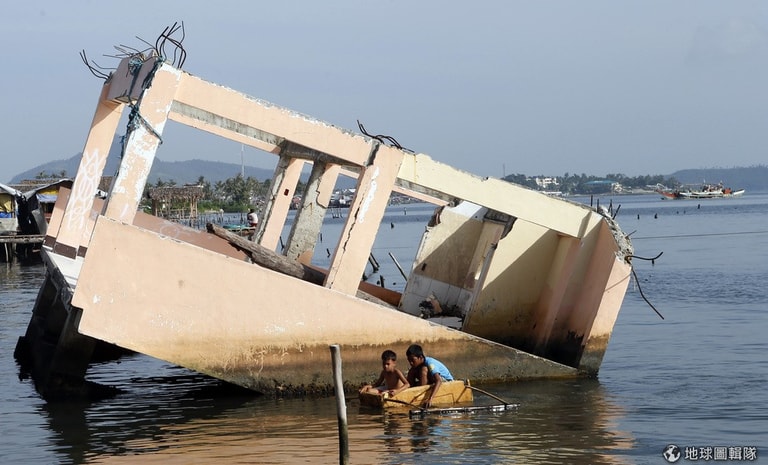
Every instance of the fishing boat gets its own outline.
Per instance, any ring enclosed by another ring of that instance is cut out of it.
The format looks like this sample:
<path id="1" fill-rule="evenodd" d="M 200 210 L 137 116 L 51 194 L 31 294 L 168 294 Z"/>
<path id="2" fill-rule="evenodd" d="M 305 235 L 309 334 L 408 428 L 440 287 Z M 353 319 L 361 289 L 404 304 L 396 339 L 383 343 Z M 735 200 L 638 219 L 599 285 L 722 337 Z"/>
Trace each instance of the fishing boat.
<path id="1" fill-rule="evenodd" d="M 0 183 L 0 235 L 16 235 L 18 228 L 18 209 L 17 204 L 22 195 L 22 193 L 16 189 Z"/>
<path id="2" fill-rule="evenodd" d="M 244 237 L 248 237 L 254 234 L 257 228 L 244 224 L 227 224 L 222 227 L 226 230 L 234 233 L 240 236 Z"/>
<path id="3" fill-rule="evenodd" d="M 380 392 L 373 388 L 359 394 L 361 406 L 371 407 L 379 409 L 400 408 L 421 408 L 424 402 L 431 395 L 434 385 L 412 386 L 392 396 L 387 392 Z M 458 404 L 469 404 L 473 402 L 473 394 L 468 381 L 461 380 L 443 381 L 432 402 L 432 406 L 436 407 L 451 406 Z"/>
<path id="4" fill-rule="evenodd" d="M 391 137 L 370 134 L 358 123 L 357 129 L 343 128 L 200 78 L 163 57 L 162 49 L 124 58 L 103 83 L 72 190 L 60 190 L 42 246 L 47 272 L 26 331 L 17 344 L 15 356 L 44 398 L 70 398 L 84 392 L 86 373 L 101 341 L 270 395 L 332 394 L 336 388 L 328 355 L 330 344 L 340 345 L 344 362 L 343 388 L 350 391 L 377 374 L 370 365 L 386 348 L 402 352 L 415 341 L 446 363 L 454 374 L 480 383 L 597 376 L 631 277 L 632 243 L 611 214 L 581 203 L 555 198 L 500 179 L 477 176 L 400 145 Z M 255 148 L 276 162 L 262 219 L 251 240 L 212 225 L 204 231 L 139 211 L 150 169 L 168 123 L 184 125 Z M 384 213 L 394 193 L 433 204 L 433 214 L 418 231 L 416 255 L 403 266 L 405 285 L 393 290 L 363 280 L 379 229 L 391 230 Z M 356 185 L 337 237 L 320 234 L 337 179 L 351 177 Z M 127 127 L 119 170 L 104 198 L 93 197 L 117 131 Z M 312 167 L 307 182 L 299 182 L 306 164 Z M 430 298 L 432 311 L 425 313 L 420 304 Z M 288 217 L 292 202 L 298 196 L 302 202 Z M 131 122 L 120 124 L 125 112 Z"/>
<path id="5" fill-rule="evenodd" d="M 69 189 L 72 185 L 72 179 L 37 179 L 24 181 L 13 186 L 0 185 L 0 237 L 0 243 L 4 244 L 4 249 L 0 256 L 0 261 L 27 260 L 38 261 L 40 248 L 56 201 L 59 189 L 63 187 Z"/>
<path id="6" fill-rule="evenodd" d="M 18 233 L 18 209 L 17 205 L 22 196 L 21 192 L 9 186 L 0 183 L 0 263 L 13 261 L 15 252 L 16 236 Z"/>
<path id="7" fill-rule="evenodd" d="M 687 185 L 680 188 L 670 189 L 663 186 L 657 186 L 656 192 L 662 195 L 662 199 L 704 199 L 727 198 L 738 197 L 744 194 L 745 189 L 734 190 L 729 187 L 724 187 L 722 183 L 716 184 Z"/>

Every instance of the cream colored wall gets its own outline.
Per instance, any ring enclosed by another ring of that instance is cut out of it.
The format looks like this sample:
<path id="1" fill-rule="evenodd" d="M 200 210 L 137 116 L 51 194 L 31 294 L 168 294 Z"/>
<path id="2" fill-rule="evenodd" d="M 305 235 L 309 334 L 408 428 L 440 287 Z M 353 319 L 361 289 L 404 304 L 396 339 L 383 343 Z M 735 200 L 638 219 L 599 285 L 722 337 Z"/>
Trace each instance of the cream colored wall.
<path id="1" fill-rule="evenodd" d="M 617 256 L 618 250 L 609 227 L 596 213 L 585 225 L 585 235 L 581 240 L 565 238 L 555 232 L 527 222 L 518 220 L 506 237 L 499 241 L 486 275 L 465 319 L 462 329 L 478 336 L 510 345 L 543 356 L 564 357 L 568 360 L 576 360 L 591 339 L 593 345 L 586 350 L 592 351 L 591 358 L 602 356 L 626 290 L 629 268 Z M 568 240 L 578 240 L 575 245 Z"/>
<path id="2" fill-rule="evenodd" d="M 496 341 L 521 338 L 527 335 L 557 246 L 558 234 L 536 225 L 522 221 L 517 221 L 507 236 L 500 241 L 482 287 L 466 320 L 464 328 L 473 333 Z"/>
<path id="3" fill-rule="evenodd" d="M 483 220 L 484 209 L 466 202 L 442 211 L 439 223 L 427 232 L 402 300 L 407 311 L 434 291 L 443 303 L 470 308 L 464 324 L 469 332 L 502 342 L 531 340 L 531 323 L 557 315 L 552 333 L 535 336 L 541 340 L 573 329 L 589 336 L 594 315 L 576 311 L 581 306 L 609 305 L 600 295 L 616 264 L 609 260 L 616 248 L 614 241 L 592 259 L 596 245 L 613 239 L 594 228 L 603 220 L 587 206 L 570 204 L 497 179 L 477 177 L 435 161 L 423 154 L 407 153 L 358 134 L 180 72 L 165 64 L 159 68 L 152 86 L 142 91 L 145 110 L 162 110 L 153 125 L 161 131 L 167 118 L 275 153 L 291 142 L 360 168 L 360 186 L 330 268 L 325 287 L 312 285 L 245 262 L 222 243 L 134 214 L 158 142 L 154 134 L 135 134 L 103 214 L 97 221 L 74 298 L 83 310 L 80 330 L 96 337 L 216 376 L 235 368 L 248 380 L 282 376 L 280 369 L 292 369 L 291 379 L 309 382 L 326 376 L 315 370 L 316 356 L 305 351 L 324 350 L 331 341 L 358 347 L 355 353 L 375 360 L 382 345 L 406 345 L 412 341 L 440 344 L 441 350 L 471 371 L 465 352 L 498 356 L 498 376 L 513 376 L 504 359 L 530 360 L 512 350 L 354 297 L 389 196 L 395 183 L 444 198 L 468 199 L 501 214 L 519 218 L 505 238 L 498 240 L 505 225 Z M 126 102 L 139 96 L 120 79 L 111 83 L 108 95 Z M 270 224 L 283 225 L 284 213 L 280 208 L 263 219 L 265 241 L 270 244 Z M 96 131 L 88 138 L 96 153 L 106 142 L 106 131 Z M 85 224 L 91 211 L 74 212 L 69 204 L 65 215 Z M 77 175 L 97 168 L 101 161 L 85 159 Z M 70 254 L 78 241 L 63 240 L 61 252 Z M 64 221 L 57 241 L 72 233 L 72 225 Z M 564 247 L 563 236 L 582 242 L 575 258 L 573 242 Z M 572 373 L 558 366 L 551 373 Z M 620 301 L 608 310 L 617 313 Z"/>
<path id="4" fill-rule="evenodd" d="M 440 212 L 438 224 L 427 229 L 421 245 L 403 299 L 402 309 L 414 314 L 418 313 L 417 304 L 433 292 L 442 303 L 457 303 L 469 310 L 464 321 L 463 329 L 474 334 L 497 341 L 525 342 L 529 345 L 534 344 L 534 325 L 546 309 L 541 306 L 553 267 L 562 266 L 558 252 L 562 237 L 556 232 L 519 219 L 505 238 L 500 239 L 484 276 L 479 275 L 484 260 L 504 225 L 482 220 L 483 211 L 473 215 L 446 208 Z M 596 236 L 601 224 L 598 217 L 589 219 L 584 226 L 590 232 L 582 239 L 574 270 L 569 276 L 558 317 L 568 316 L 581 296 L 580 289 L 596 243 Z M 437 262 L 440 266 L 429 267 Z"/>
<path id="5" fill-rule="evenodd" d="M 428 348 L 439 347 L 441 358 L 451 362 L 459 376 L 499 380 L 523 377 L 530 372 L 552 376 L 571 376 L 575 373 L 567 368 L 397 311 L 291 277 L 143 229 L 100 216 L 95 225 L 87 257 L 82 266 L 72 301 L 73 305 L 82 309 L 78 329 L 81 333 L 239 384 L 262 389 L 286 380 L 296 383 L 330 383 L 328 344 L 337 343 L 345 349 L 345 379 L 365 381 L 383 348 L 392 347 L 402 353 L 411 342 L 419 342 Z M 478 353 L 488 359 L 483 368 L 476 365 Z"/>
<path id="6" fill-rule="evenodd" d="M 15 197 L 9 194 L 0 193 L 0 212 L 9 213 L 15 213 Z"/>
<path id="7" fill-rule="evenodd" d="M 475 206 L 460 214 L 447 207 L 437 209 L 439 216 L 438 224 L 428 227 L 424 234 L 405 288 L 400 308 L 404 311 L 415 315 L 419 314 L 418 304 L 431 294 L 435 296 L 443 307 L 456 306 L 466 310 L 471 303 L 475 285 L 474 278 L 485 251 L 489 247 L 492 234 L 486 231 L 487 227 L 476 217 L 485 211 Z"/>

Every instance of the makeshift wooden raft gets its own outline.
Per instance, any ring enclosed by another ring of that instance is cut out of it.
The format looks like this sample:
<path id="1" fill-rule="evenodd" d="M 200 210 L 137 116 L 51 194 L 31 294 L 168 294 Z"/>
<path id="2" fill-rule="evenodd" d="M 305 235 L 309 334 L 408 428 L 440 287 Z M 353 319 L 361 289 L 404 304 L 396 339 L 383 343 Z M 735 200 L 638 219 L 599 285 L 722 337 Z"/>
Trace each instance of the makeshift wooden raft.
<path id="1" fill-rule="evenodd" d="M 410 407 L 420 407 L 432 393 L 433 385 L 409 387 L 393 396 L 386 392 L 380 394 L 375 388 L 360 394 L 360 403 L 365 406 L 384 409 Z M 456 380 L 442 382 L 439 391 L 432 401 L 432 406 L 451 406 L 457 404 L 470 404 L 473 400 L 473 394 L 468 381 Z"/>
<path id="2" fill-rule="evenodd" d="M 409 418 L 418 418 L 430 415 L 447 415 L 485 411 L 490 412 L 498 412 L 517 408 L 520 404 L 512 404 L 484 390 L 471 386 L 469 380 L 454 380 L 456 381 L 443 382 L 438 393 L 433 400 L 430 409 L 422 406 L 424 402 L 431 394 L 434 385 L 417 386 L 406 389 L 393 396 L 385 392 L 380 394 L 374 389 L 360 394 L 360 405 L 386 410 L 410 407 Z M 499 404 L 478 406 L 471 405 L 474 399 L 473 390 L 482 393 L 502 403 Z"/>
<path id="3" fill-rule="evenodd" d="M 446 408 L 427 408 L 413 409 L 409 410 L 409 418 L 421 418 L 430 415 L 448 415 L 481 412 L 497 412 L 515 409 L 519 407 L 519 404 L 493 404 L 495 405 L 475 406 L 445 407 Z"/>

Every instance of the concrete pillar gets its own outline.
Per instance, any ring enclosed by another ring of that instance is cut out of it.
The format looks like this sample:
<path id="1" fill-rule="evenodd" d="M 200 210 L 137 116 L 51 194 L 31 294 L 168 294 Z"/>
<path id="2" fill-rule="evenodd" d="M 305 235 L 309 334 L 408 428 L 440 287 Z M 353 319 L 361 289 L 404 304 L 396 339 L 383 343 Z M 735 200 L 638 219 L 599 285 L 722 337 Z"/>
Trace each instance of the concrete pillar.
<path id="1" fill-rule="evenodd" d="M 573 313 L 568 323 L 570 328 L 577 334 L 583 334 L 577 368 L 582 372 L 597 375 L 624 298 L 630 277 L 622 258 L 616 255 L 615 241 L 608 225 L 604 223 L 599 226 L 599 234 L 585 275 L 585 279 Z"/>
<path id="2" fill-rule="evenodd" d="M 130 224 L 135 216 L 150 172 L 157 148 L 161 142 L 161 138 L 181 77 L 181 71 L 163 62 L 155 71 L 149 82 L 144 82 L 144 88 L 132 109 L 129 124 L 130 128 L 127 137 L 120 169 L 112 187 L 104 211 L 105 216 Z"/>
<path id="3" fill-rule="evenodd" d="M 327 209 L 340 171 L 339 165 L 317 161 L 313 166 L 305 191 L 288 239 L 285 253 L 287 257 L 295 259 L 305 264 L 310 264 Z"/>
<path id="4" fill-rule="evenodd" d="M 363 168 L 359 177 L 355 196 L 350 207 L 346 223 L 333 256 L 325 286 L 349 294 L 354 294 L 358 287 L 365 268 L 391 193 L 403 159 L 402 151 L 372 141 L 368 161 Z"/>
<path id="5" fill-rule="evenodd" d="M 55 225 L 56 229 L 49 227 L 44 243 L 53 247 L 53 252 L 71 258 L 83 254 L 88 245 L 81 242 L 91 211 L 95 194 L 102 176 L 112 142 L 124 108 L 122 103 L 109 99 L 110 80 L 102 88 L 85 146 L 66 209 L 55 211 L 49 226 Z M 56 216 L 63 213 L 61 219 Z"/>
<path id="6" fill-rule="evenodd" d="M 259 244 L 271 250 L 281 253 L 277 248 L 291 202 L 296 190 L 305 161 L 282 154 L 277 164 L 270 188 L 270 196 L 262 216 L 256 239 Z"/>
<path id="7" fill-rule="evenodd" d="M 59 188 L 59 189 L 56 201 L 49 221 L 46 235 L 43 241 L 43 245 L 47 247 L 53 247 L 56 242 L 55 234 L 59 231 L 64 217 L 64 211 L 67 205 L 72 190 L 63 186 Z"/>

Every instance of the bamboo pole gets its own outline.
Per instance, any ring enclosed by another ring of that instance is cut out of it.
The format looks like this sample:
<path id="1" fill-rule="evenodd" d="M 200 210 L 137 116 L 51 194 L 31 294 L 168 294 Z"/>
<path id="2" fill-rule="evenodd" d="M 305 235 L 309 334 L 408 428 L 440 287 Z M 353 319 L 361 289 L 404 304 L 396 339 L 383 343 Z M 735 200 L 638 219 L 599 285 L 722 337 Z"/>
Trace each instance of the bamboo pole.
<path id="1" fill-rule="evenodd" d="M 409 279 L 408 278 L 401 266 L 397 260 L 391 252 L 389 252 L 389 256 L 391 257 L 395 264 L 398 269 L 405 280 Z"/>
<path id="2" fill-rule="evenodd" d="M 369 252 L 369 256 L 368 260 L 372 267 L 374 271 L 374 274 L 379 268 L 379 264 L 371 252 L 370 254 Z"/>
<path id="3" fill-rule="evenodd" d="M 496 400 L 501 402 L 505 405 L 510 405 L 510 403 L 502 399 L 501 398 L 481 389 L 475 387 L 468 384 L 465 386 L 480 393 L 487 395 Z"/>
<path id="4" fill-rule="evenodd" d="M 336 397 L 337 411 L 339 430 L 339 450 L 340 464 L 345 465 L 349 464 L 349 454 L 348 431 L 345 397 L 343 383 L 341 364 L 340 346 L 338 344 L 330 345 L 333 369 L 334 383 Z"/>

